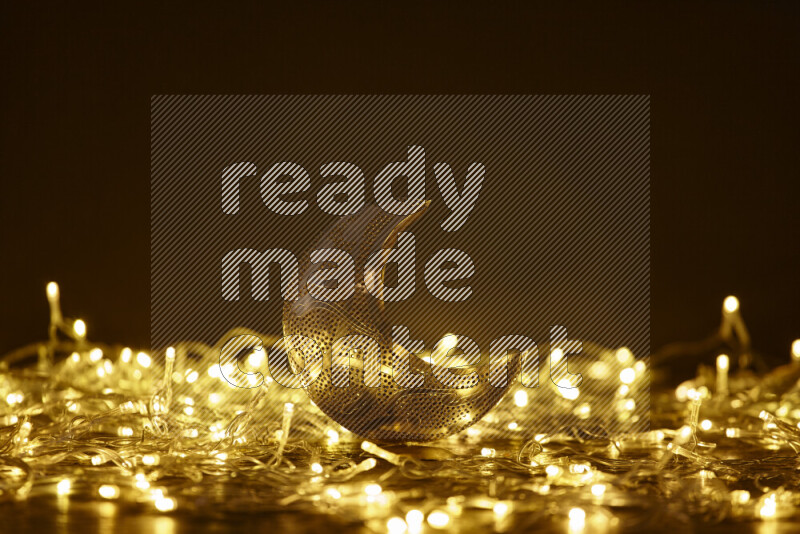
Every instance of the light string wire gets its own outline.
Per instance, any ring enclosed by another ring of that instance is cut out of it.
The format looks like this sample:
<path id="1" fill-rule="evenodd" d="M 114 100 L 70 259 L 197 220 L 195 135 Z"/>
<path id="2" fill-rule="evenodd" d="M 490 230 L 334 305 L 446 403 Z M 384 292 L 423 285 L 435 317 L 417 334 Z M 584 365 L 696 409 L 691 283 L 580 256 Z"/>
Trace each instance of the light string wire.
<path id="1" fill-rule="evenodd" d="M 659 429 L 604 437 L 570 429 L 525 440 L 494 440 L 504 429 L 522 429 L 522 416 L 535 402 L 522 387 L 513 388 L 502 402 L 482 420 L 454 437 L 423 447 L 391 447 L 360 440 L 326 417 L 302 392 L 279 387 L 267 377 L 259 387 L 237 391 L 238 397 L 222 398 L 223 393 L 178 396 L 175 386 L 218 379 L 218 348 L 194 342 L 179 343 L 158 354 L 89 341 L 85 322 L 62 316 L 59 285 L 50 282 L 46 292 L 51 311 L 47 340 L 12 351 L 0 358 L 0 501 L 80 497 L 146 506 L 163 513 L 215 514 L 284 511 L 322 514 L 359 522 L 376 532 L 413 533 L 467 525 L 503 530 L 541 524 L 558 525 L 571 532 L 707 521 L 792 518 L 800 504 L 798 461 L 800 449 L 800 340 L 793 342 L 791 363 L 760 375 L 749 369 L 762 363 L 754 352 L 735 296 L 724 299 L 720 328 L 704 341 L 669 346 L 652 356 L 654 363 L 706 353 L 725 345 L 736 357 L 736 371 L 730 374 L 733 358 L 720 353 L 713 368 L 701 365 L 696 377 L 656 396 L 652 415 Z M 583 343 L 586 348 L 631 367 L 608 379 L 619 392 L 618 416 L 631 417 L 628 393 L 647 373 L 625 348 L 612 350 Z M 574 409 L 591 411 L 591 395 Z M 259 334 L 238 328 L 233 333 Z"/>

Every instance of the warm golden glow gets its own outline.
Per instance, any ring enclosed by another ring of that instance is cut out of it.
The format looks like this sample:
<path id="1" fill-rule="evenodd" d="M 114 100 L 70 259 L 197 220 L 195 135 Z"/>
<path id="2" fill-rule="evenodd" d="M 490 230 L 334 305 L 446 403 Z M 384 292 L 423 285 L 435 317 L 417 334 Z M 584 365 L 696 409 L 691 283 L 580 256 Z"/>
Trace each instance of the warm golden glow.
<path id="1" fill-rule="evenodd" d="M 49 282 L 46 287 L 47 296 L 49 300 L 53 301 L 59 297 L 59 285 L 55 282 Z"/>
<path id="2" fill-rule="evenodd" d="M 73 324 L 73 330 L 78 338 L 84 338 L 86 335 L 86 324 L 82 319 L 77 319 Z"/>
<path id="3" fill-rule="evenodd" d="M 596 497 L 601 497 L 605 494 L 606 488 L 607 487 L 603 484 L 595 484 L 591 486 L 591 493 Z"/>
<path id="4" fill-rule="evenodd" d="M 149 355 L 144 352 L 139 352 L 136 357 L 136 360 L 139 365 L 145 368 L 150 367 L 152 361 Z"/>
<path id="5" fill-rule="evenodd" d="M 569 520 L 569 527 L 570 531 L 582 531 L 585 526 L 586 512 L 581 508 L 576 508 L 571 508 L 568 514 Z"/>
<path id="6" fill-rule="evenodd" d="M 624 384 L 632 384 L 636 377 L 636 373 L 634 369 L 629 367 L 622 370 L 619 375 L 620 381 Z"/>
<path id="7" fill-rule="evenodd" d="M 616 351 L 616 358 L 620 364 L 626 365 L 633 361 L 634 356 L 630 350 L 626 347 L 622 347 Z"/>
<path id="8" fill-rule="evenodd" d="M 775 517 L 777 509 L 776 496 L 777 495 L 773 494 L 763 499 L 761 506 L 759 510 L 759 516 L 763 519 L 770 519 Z"/>
<path id="9" fill-rule="evenodd" d="M 493 510 L 494 514 L 501 517 L 506 515 L 509 511 L 509 505 L 505 502 L 500 501 L 494 505 Z"/>
<path id="10" fill-rule="evenodd" d="M 102 497 L 106 499 L 116 499 L 119 495 L 119 488 L 115 485 L 102 485 L 98 490 L 98 494 Z"/>
<path id="11" fill-rule="evenodd" d="M 154 502 L 155 507 L 162 512 L 168 512 L 174 510 L 176 507 L 176 502 L 174 499 L 166 497 L 158 497 Z"/>
<path id="12" fill-rule="evenodd" d="M 372 496 L 376 496 L 381 494 L 382 490 L 381 486 L 378 484 L 368 484 L 364 489 L 364 491 L 367 495 Z"/>
<path id="13" fill-rule="evenodd" d="M 68 479 L 62 479 L 57 485 L 57 495 L 66 495 L 70 493 L 71 489 L 71 481 Z"/>
<path id="14" fill-rule="evenodd" d="M 402 518 L 398 517 L 391 517 L 387 522 L 387 526 L 388 534 L 401 534 L 407 531 L 407 527 L 406 522 Z"/>
<path id="15" fill-rule="evenodd" d="M 449 515 L 445 512 L 437 510 L 430 513 L 428 516 L 427 520 L 430 526 L 438 529 L 444 528 L 449 524 L 450 520 Z"/>

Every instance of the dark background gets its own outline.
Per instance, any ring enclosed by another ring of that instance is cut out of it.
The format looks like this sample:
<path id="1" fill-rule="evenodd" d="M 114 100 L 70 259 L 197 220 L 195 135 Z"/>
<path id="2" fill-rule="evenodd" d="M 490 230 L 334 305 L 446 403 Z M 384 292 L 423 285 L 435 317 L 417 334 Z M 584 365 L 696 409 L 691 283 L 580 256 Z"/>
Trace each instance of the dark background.
<path id="1" fill-rule="evenodd" d="M 722 2 L 535 6 L 519 3 L 487 3 L 480 8 L 460 2 L 376 4 L 364 2 L 265 4 L 170 2 L 165 5 L 4 2 L 0 14 L 3 72 L 0 155 L 2 175 L 2 320 L 0 352 L 46 336 L 45 283 L 59 281 L 65 314 L 86 318 L 92 338 L 146 347 L 149 336 L 149 101 L 152 94 L 393 93 L 651 94 L 652 257 L 652 345 L 702 337 L 718 325 L 721 300 L 730 292 L 738 296 L 757 348 L 785 362 L 792 339 L 800 337 L 798 151 L 800 12 L 797 2 Z"/>

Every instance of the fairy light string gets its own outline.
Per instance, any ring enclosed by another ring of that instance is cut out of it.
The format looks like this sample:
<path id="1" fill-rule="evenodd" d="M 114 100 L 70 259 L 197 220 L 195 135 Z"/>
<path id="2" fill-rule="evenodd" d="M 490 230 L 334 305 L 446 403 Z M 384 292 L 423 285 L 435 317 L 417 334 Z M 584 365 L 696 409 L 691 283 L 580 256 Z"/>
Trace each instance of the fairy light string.
<path id="1" fill-rule="evenodd" d="M 524 416 L 536 397 L 518 386 L 482 420 L 456 436 L 426 446 L 392 447 L 359 439 L 326 417 L 301 391 L 278 388 L 269 378 L 234 399 L 224 391 L 191 390 L 193 386 L 214 379 L 214 348 L 192 342 L 177 343 L 158 354 L 90 341 L 85 321 L 62 316 L 60 287 L 51 281 L 45 291 L 51 313 L 47 339 L 10 352 L 0 359 L 0 499 L 14 502 L 49 495 L 54 499 L 89 498 L 101 501 L 143 503 L 157 513 L 205 513 L 204 504 L 224 486 L 226 498 L 213 498 L 214 513 L 293 511 L 347 517 L 377 532 L 406 533 L 434 532 L 462 524 L 504 530 L 523 525 L 544 524 L 560 526 L 566 532 L 600 531 L 655 521 L 677 521 L 674 508 L 703 521 L 775 520 L 794 516 L 800 503 L 796 465 L 800 442 L 800 339 L 791 345 L 787 364 L 759 377 L 749 369 L 756 359 L 737 298 L 728 296 L 722 304 L 722 324 L 709 340 L 669 347 L 661 357 L 674 358 L 681 353 L 691 355 L 724 341 L 726 353 L 669 394 L 654 395 L 653 420 L 673 422 L 647 432 L 633 432 L 604 438 L 572 432 L 549 435 L 533 433 Z M 596 348 L 623 369 L 612 380 L 618 417 L 634 417 L 633 393 L 648 370 L 628 349 Z M 594 411 L 592 396 L 570 394 L 564 405 L 578 415 Z M 496 441 L 499 429 L 535 436 L 531 439 Z M 263 355 L 255 351 L 251 357 L 255 365 Z"/>

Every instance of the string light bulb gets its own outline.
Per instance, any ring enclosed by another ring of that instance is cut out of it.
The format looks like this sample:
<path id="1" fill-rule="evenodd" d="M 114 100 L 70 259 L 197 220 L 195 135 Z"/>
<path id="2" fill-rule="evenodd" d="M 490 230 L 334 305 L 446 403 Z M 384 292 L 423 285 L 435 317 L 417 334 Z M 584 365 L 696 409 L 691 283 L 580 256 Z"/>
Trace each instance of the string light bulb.
<path id="1" fill-rule="evenodd" d="M 731 314 L 735 312 L 739 309 L 739 301 L 737 297 L 730 295 L 725 298 L 723 302 L 723 309 L 726 313 Z"/>
<path id="2" fill-rule="evenodd" d="M 57 485 L 57 495 L 67 495 L 70 493 L 72 484 L 69 479 L 64 479 L 59 481 Z M 48 289 L 49 291 L 49 286 Z"/>
<path id="3" fill-rule="evenodd" d="M 730 358 L 725 354 L 720 354 L 716 360 L 717 373 L 716 376 L 716 387 L 718 395 L 725 396 L 728 392 L 728 373 L 730 366 Z"/>
<path id="4" fill-rule="evenodd" d="M 81 319 L 76 319 L 73 324 L 73 330 L 75 334 L 79 340 L 85 339 L 87 331 L 86 323 Z"/>
<path id="5" fill-rule="evenodd" d="M 277 477 L 259 482 L 290 495 L 280 503 L 289 511 L 320 505 L 332 513 L 357 509 L 357 520 L 398 533 L 422 534 L 426 515 L 416 508 L 401 516 L 395 515 L 424 501 L 429 527 L 461 529 L 473 521 L 475 508 L 490 511 L 498 523 L 526 509 L 515 504 L 516 495 L 500 473 L 516 460 L 529 470 L 529 488 L 552 504 L 558 498 L 555 488 L 582 488 L 574 495 L 596 506 L 641 501 L 643 487 L 663 488 L 662 476 L 644 480 L 639 453 L 666 451 L 661 462 L 647 465 L 669 476 L 690 466 L 703 481 L 714 477 L 721 490 L 727 484 L 732 518 L 769 520 L 789 516 L 800 493 L 790 486 L 752 497 L 746 490 L 734 490 L 707 447 L 721 442 L 732 449 L 743 442 L 763 456 L 737 464 L 737 484 L 751 483 L 754 477 L 779 474 L 786 466 L 778 462 L 753 465 L 781 449 L 800 449 L 800 404 L 788 396 L 776 402 L 768 380 L 753 373 L 752 379 L 770 400 L 738 394 L 727 403 L 710 403 L 708 419 L 698 420 L 700 402 L 710 397 L 705 374 L 680 384 L 669 406 L 689 403 L 690 417 L 680 430 L 635 431 L 607 440 L 608 459 L 613 460 L 616 472 L 605 470 L 602 464 L 575 463 L 542 449 L 561 438 L 532 428 L 543 406 L 554 414 L 574 416 L 598 408 L 596 393 L 590 386 L 572 407 L 560 400 L 555 407 L 519 388 L 503 404 L 464 432 L 471 455 L 453 457 L 444 462 L 421 462 L 413 452 L 397 454 L 366 440 L 361 448 L 375 458 L 362 459 L 337 443 L 352 435 L 341 430 L 312 403 L 292 390 L 272 389 L 269 400 L 229 389 L 196 370 L 215 368 L 213 348 L 185 342 L 166 348 L 164 362 L 147 353 L 100 343 L 84 344 L 86 324 L 80 320 L 59 325 L 67 340 L 58 339 L 60 357 L 46 376 L 63 385 L 64 397 L 44 398 L 11 373 L 0 374 L 0 400 L 8 404 L 0 422 L 9 435 L 7 455 L 48 474 L 33 481 L 55 499 L 87 487 L 93 499 L 147 500 L 161 513 L 177 509 L 180 500 L 166 492 L 181 490 L 171 476 L 204 473 L 199 491 L 227 475 L 261 473 L 247 462 L 256 446 L 270 454 L 286 449 L 286 458 L 268 467 Z M 618 410 L 647 406 L 646 359 L 636 361 L 629 349 L 601 349 L 586 354 L 604 364 L 608 388 Z M 436 482 L 454 478 L 483 485 L 487 468 L 498 475 L 478 498 L 443 497 Z M 545 512 L 569 520 L 570 531 L 585 530 L 589 515 L 583 508 L 563 508 L 560 501 Z M 492 449 L 480 441 L 509 428 L 528 441 L 519 448 Z M 430 471 L 439 472 L 408 501 L 403 489 L 395 490 L 396 477 L 426 478 Z M 181 408 L 164 418 L 165 394 L 172 378 L 188 389 L 175 393 Z M 743 328 L 737 300 L 735 308 L 723 303 L 733 329 Z M 75 453 L 70 462 L 52 461 L 63 454 L 66 435 Z M 718 376 L 731 368 L 730 358 L 722 354 L 716 360 Z M 374 471 L 377 458 L 400 467 Z M 792 358 L 800 361 L 800 338 L 791 344 Z M 747 418 L 758 412 L 765 425 L 755 428 Z M 634 485 L 611 485 L 620 472 Z M 86 432 L 88 425 L 102 422 L 102 434 Z M 48 302 L 58 294 L 58 286 L 47 285 Z M 697 441 L 697 429 L 707 432 L 702 438 L 711 444 Z M 180 370 L 170 373 L 168 368 L 173 360 Z M 679 455 L 681 462 L 670 462 L 671 455 Z M 622 368 L 618 381 L 612 374 Z M 572 443 L 580 454 L 582 444 Z M 263 414 L 276 414 L 268 421 Z"/>
<path id="6" fill-rule="evenodd" d="M 387 529 L 389 534 L 401 534 L 407 531 L 407 524 L 402 518 L 398 517 L 391 517 L 387 522 Z"/>
<path id="7" fill-rule="evenodd" d="M 119 488 L 115 485 L 110 485 L 106 484 L 100 486 L 98 490 L 98 494 L 105 499 L 116 499 L 119 495 Z"/>
<path id="8" fill-rule="evenodd" d="M 428 516 L 427 521 L 430 526 L 437 529 L 445 529 L 450 522 L 450 516 L 446 512 L 439 510 L 431 512 Z"/>

